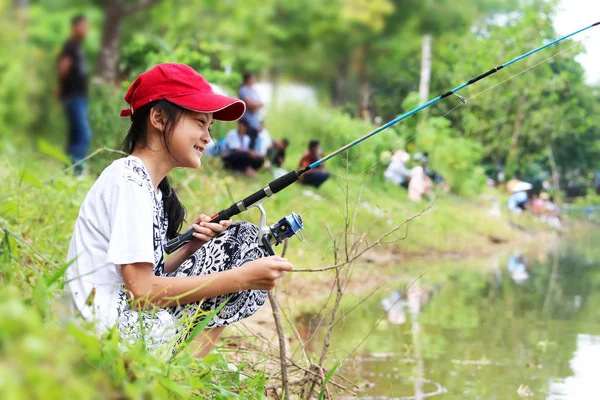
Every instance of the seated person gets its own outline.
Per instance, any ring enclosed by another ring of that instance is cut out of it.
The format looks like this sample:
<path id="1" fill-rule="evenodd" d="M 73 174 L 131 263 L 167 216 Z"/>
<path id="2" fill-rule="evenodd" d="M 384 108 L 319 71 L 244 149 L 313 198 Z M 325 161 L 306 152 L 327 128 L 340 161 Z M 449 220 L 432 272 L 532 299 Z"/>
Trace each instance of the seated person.
<path id="1" fill-rule="evenodd" d="M 245 120 L 239 120 L 237 129 L 233 129 L 226 134 L 222 151 L 222 157 L 226 169 L 243 172 L 250 176 L 254 176 L 256 172 L 264 163 L 264 158 L 259 155 L 254 151 L 250 149 L 250 138 L 247 134 L 248 124 Z"/>
<path id="2" fill-rule="evenodd" d="M 406 164 L 410 159 L 410 155 L 406 152 L 402 150 L 399 150 L 394 153 L 390 162 L 383 176 L 389 181 L 402 186 L 407 189 L 410 180 L 411 174 L 411 170 L 407 168 Z"/>
<path id="3" fill-rule="evenodd" d="M 269 131 L 264 127 L 264 123 L 261 122 L 256 142 L 254 149 L 259 156 L 266 157 L 268 149 L 272 146 L 273 140 L 271 139 Z"/>
<path id="4" fill-rule="evenodd" d="M 411 178 L 408 187 L 408 196 L 410 200 L 417 201 L 421 201 L 421 200 L 425 194 L 429 199 L 433 199 L 433 184 L 430 178 L 426 175 L 423 167 L 419 165 L 412 168 L 411 173 Z"/>
<path id="5" fill-rule="evenodd" d="M 543 199 L 539 196 L 534 194 L 532 197 L 533 197 L 531 204 L 531 209 L 532 213 L 537 214 L 544 214 L 545 212 L 545 203 Z"/>
<path id="6" fill-rule="evenodd" d="M 522 213 L 527 207 L 529 201 L 527 191 L 515 191 L 509 198 L 508 202 L 508 206 L 509 210 L 515 213 Z"/>
<path id="7" fill-rule="evenodd" d="M 321 165 L 318 166 L 304 173 L 299 179 L 300 183 L 318 188 L 330 177 L 330 173 Z M 320 148 L 320 142 L 317 140 L 311 140 L 308 146 L 308 150 L 303 155 L 299 164 L 299 168 L 303 168 L 322 158 L 322 152 Z"/>
<path id="8" fill-rule="evenodd" d="M 272 166 L 276 168 L 282 168 L 283 164 L 285 160 L 285 151 L 289 144 L 288 139 L 284 138 L 274 140 L 271 145 L 268 149 L 266 153 L 267 162 Z"/>

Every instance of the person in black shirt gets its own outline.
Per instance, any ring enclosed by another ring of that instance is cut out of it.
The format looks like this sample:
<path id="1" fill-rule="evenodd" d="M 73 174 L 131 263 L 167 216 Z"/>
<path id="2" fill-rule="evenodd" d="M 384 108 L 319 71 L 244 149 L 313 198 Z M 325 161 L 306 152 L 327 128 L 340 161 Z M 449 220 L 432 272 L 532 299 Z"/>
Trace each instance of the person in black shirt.
<path id="1" fill-rule="evenodd" d="M 60 98 L 65 110 L 69 125 L 67 152 L 73 163 L 79 162 L 86 157 L 91 139 L 91 130 L 87 118 L 88 99 L 87 94 L 87 82 L 88 78 L 87 65 L 83 51 L 82 44 L 88 32 L 88 22 L 84 15 L 77 15 L 72 20 L 72 31 L 71 36 L 64 45 L 59 57 L 58 65 Z M 83 171 L 83 164 L 78 164 L 75 168 L 75 175 L 80 175 Z"/>
<path id="2" fill-rule="evenodd" d="M 268 148 L 266 157 L 269 161 L 271 165 L 277 168 L 282 168 L 283 164 L 285 160 L 285 153 L 289 143 L 288 139 L 285 138 L 281 139 L 275 139 L 269 148 Z"/>

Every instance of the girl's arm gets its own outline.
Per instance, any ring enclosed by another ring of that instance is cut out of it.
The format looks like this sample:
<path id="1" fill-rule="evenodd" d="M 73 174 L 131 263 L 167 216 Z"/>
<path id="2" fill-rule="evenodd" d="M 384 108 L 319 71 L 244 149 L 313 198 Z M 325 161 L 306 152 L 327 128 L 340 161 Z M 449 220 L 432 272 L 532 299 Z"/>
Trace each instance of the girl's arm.
<path id="1" fill-rule="evenodd" d="M 284 258 L 277 256 L 272 256 L 255 260 L 235 269 L 206 275 L 179 277 L 154 276 L 152 263 L 143 263 L 123 264 L 121 270 L 125 287 L 133 296 L 134 300 L 132 307 L 137 310 L 151 308 L 155 306 L 161 308 L 186 304 L 200 301 L 206 298 L 247 290 L 271 290 L 286 271 L 292 271 L 292 265 Z"/>
<path id="2" fill-rule="evenodd" d="M 188 246 L 183 246 L 177 250 L 170 255 L 165 261 L 165 268 L 164 266 L 165 273 L 170 273 L 176 270 L 186 259 L 190 257 L 193 253 L 192 249 Z"/>

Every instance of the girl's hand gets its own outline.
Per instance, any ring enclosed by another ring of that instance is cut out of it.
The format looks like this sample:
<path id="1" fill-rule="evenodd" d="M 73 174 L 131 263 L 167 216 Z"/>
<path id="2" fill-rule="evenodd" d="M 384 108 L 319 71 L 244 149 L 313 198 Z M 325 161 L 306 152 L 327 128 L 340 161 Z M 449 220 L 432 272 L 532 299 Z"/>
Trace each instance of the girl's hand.
<path id="1" fill-rule="evenodd" d="M 192 253 L 199 249 L 203 245 L 232 225 L 232 220 L 223 220 L 218 223 L 210 223 L 211 218 L 202 213 L 192 221 L 192 228 L 195 232 L 193 234 L 194 238 L 188 244 L 188 248 Z"/>
<path id="2" fill-rule="evenodd" d="M 241 290 L 270 290 L 282 279 L 286 272 L 292 271 L 293 267 L 291 263 L 286 259 L 279 256 L 271 256 L 258 259 L 248 263 L 234 270 L 238 274 L 238 278 L 240 282 Z"/>

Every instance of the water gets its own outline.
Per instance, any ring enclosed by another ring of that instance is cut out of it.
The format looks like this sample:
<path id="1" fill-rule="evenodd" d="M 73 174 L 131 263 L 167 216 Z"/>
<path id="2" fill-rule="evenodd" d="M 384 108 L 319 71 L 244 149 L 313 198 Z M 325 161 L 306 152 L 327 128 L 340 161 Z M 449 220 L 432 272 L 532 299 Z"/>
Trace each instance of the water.
<path id="1" fill-rule="evenodd" d="M 347 315 L 333 331 L 330 359 L 345 359 L 341 372 L 344 376 L 361 386 L 357 392 L 362 398 L 445 399 L 513 399 L 524 398 L 562 400 L 600 400 L 600 249 L 595 250 L 595 240 L 562 243 L 554 248 L 525 252 L 516 251 L 484 261 L 423 262 L 419 265 L 404 266 L 408 274 L 426 274 L 416 281 L 394 282 Z M 298 319 L 303 338 L 313 337 L 308 343 L 309 350 L 318 351 L 325 331 L 317 327 L 323 321 L 313 314 L 305 314 Z M 346 299 L 341 313 L 348 312 L 359 298 Z"/>

